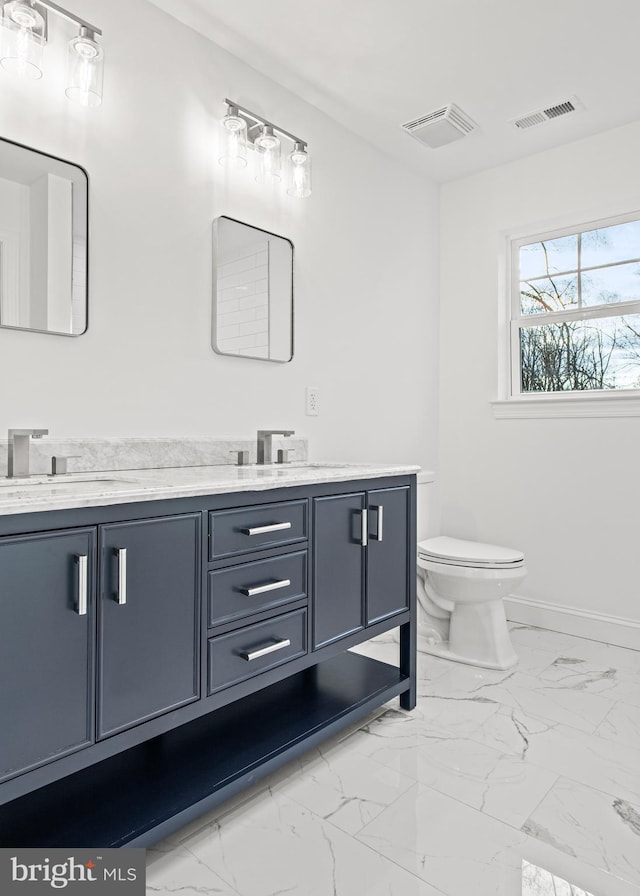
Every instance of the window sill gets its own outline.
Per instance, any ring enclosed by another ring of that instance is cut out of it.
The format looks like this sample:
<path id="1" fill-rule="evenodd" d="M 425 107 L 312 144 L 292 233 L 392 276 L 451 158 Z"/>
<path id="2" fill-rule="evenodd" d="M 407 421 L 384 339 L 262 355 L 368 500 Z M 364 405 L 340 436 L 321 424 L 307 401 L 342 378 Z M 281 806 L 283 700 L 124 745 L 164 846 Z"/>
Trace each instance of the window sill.
<path id="1" fill-rule="evenodd" d="M 526 397 L 492 401 L 493 414 L 496 419 L 585 418 L 624 417 L 640 416 L 640 392 L 635 391 L 628 394 L 588 396 L 550 395 L 542 397 Z"/>

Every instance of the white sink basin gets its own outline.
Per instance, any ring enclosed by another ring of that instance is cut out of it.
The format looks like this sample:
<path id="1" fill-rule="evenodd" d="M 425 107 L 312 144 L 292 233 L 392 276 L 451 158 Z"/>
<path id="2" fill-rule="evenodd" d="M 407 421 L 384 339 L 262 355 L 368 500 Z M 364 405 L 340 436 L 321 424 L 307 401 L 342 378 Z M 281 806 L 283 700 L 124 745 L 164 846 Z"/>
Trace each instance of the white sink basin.
<path id="1" fill-rule="evenodd" d="M 0 497 L 8 498 L 13 496 L 29 494 L 35 496 L 41 494 L 54 495 L 58 494 L 94 492 L 99 491 L 101 486 L 109 489 L 131 487 L 131 481 L 103 476 L 92 477 L 88 476 L 58 475 L 60 476 L 35 476 L 27 478 L 7 478 L 0 480 Z"/>
<path id="2" fill-rule="evenodd" d="M 69 483 L 106 482 L 126 481 L 107 475 L 109 474 L 100 475 L 64 474 L 55 476 L 51 475 L 35 475 L 27 477 L 6 478 L 0 479 L 0 488 L 9 488 L 14 489 L 34 485 L 49 485 Z"/>
<path id="3" fill-rule="evenodd" d="M 293 462 L 274 466 L 278 469 L 286 470 L 287 469 L 337 469 L 348 468 L 355 465 L 347 463 L 319 462 Z"/>

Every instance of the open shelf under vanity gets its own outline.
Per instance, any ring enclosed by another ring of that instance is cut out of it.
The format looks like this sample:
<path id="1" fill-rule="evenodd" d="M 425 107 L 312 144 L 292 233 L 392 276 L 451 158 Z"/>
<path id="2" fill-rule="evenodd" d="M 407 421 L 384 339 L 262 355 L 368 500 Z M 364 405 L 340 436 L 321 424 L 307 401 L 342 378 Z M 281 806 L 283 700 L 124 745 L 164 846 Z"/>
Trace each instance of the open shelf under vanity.
<path id="1" fill-rule="evenodd" d="M 327 738 L 409 688 L 409 678 L 393 666 L 348 651 L 219 709 L 19 798 L 4 806 L 0 818 L 0 840 L 5 846 L 90 847 L 149 846 Z"/>

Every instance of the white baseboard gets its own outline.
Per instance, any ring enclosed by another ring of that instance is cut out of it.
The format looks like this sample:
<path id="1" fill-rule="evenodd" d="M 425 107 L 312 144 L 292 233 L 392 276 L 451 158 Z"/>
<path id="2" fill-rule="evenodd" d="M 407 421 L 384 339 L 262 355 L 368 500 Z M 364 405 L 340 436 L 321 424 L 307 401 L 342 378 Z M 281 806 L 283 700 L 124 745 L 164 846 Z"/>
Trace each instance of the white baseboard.
<path id="1" fill-rule="evenodd" d="M 504 599 L 506 616 L 509 621 L 530 625 L 631 649 L 640 650 L 640 621 L 607 615 L 556 604 L 552 604 L 512 595 Z"/>

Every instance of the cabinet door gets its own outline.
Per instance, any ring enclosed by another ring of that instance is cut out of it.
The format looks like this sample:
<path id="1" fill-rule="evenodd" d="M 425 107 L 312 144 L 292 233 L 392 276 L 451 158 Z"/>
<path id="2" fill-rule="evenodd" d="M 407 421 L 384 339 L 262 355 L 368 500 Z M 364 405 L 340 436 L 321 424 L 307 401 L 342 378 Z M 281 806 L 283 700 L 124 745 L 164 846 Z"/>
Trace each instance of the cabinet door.
<path id="1" fill-rule="evenodd" d="M 365 499 L 364 492 L 313 499 L 313 645 L 315 649 L 346 635 L 359 631 L 364 627 L 364 541 L 362 528 Z"/>
<path id="2" fill-rule="evenodd" d="M 104 737 L 194 700 L 199 696 L 199 598 L 200 514 L 189 514 L 100 526 L 100 591 L 98 677 L 98 737 Z"/>
<path id="3" fill-rule="evenodd" d="M 368 491 L 368 523 L 369 531 L 367 555 L 367 625 L 409 608 L 409 584 L 407 575 L 409 551 L 409 489 L 404 487 Z"/>
<path id="4" fill-rule="evenodd" d="M 79 529 L 57 533 L 0 539 L 0 631 L 3 637 L 0 658 L 0 780 L 77 750 L 92 741 L 93 639 L 91 635 L 94 618 L 95 529 Z"/>

